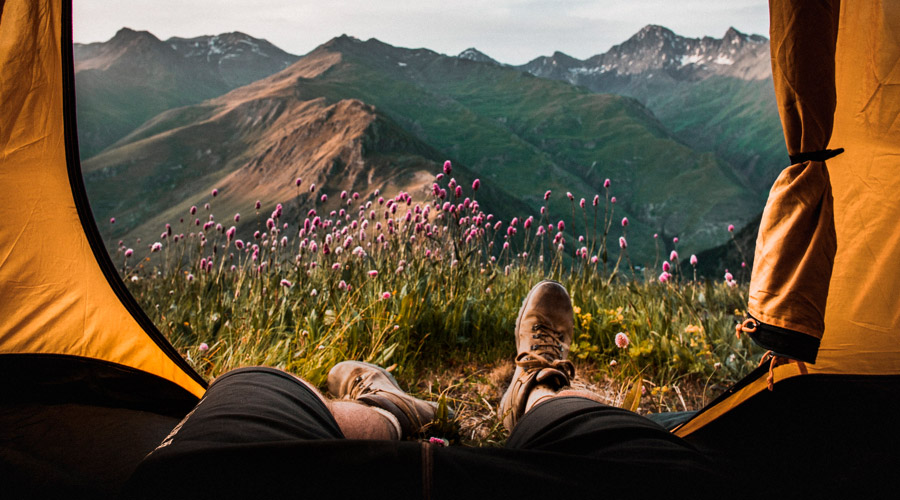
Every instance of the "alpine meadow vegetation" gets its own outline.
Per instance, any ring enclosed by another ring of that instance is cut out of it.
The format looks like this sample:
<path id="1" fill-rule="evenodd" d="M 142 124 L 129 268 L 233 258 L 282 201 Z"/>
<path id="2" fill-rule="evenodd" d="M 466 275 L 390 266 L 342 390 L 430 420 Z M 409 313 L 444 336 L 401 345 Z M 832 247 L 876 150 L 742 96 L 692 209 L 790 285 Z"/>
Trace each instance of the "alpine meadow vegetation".
<path id="1" fill-rule="evenodd" d="M 544 198 L 567 196 L 571 213 L 549 213 L 546 202 L 540 213 L 503 220 L 483 211 L 476 197 L 482 180 L 457 181 L 447 161 L 426 193 L 339 193 L 340 209 L 323 212 L 328 195 L 296 178 L 297 198 L 266 209 L 260 201 L 246 208 L 256 220 L 254 231 L 241 234 L 236 226 L 246 214 L 214 214 L 216 197 L 229 195 L 215 190 L 180 221 L 163 227 L 158 240 L 133 247 L 120 240 L 112 256 L 129 288 L 156 325 L 200 374 L 210 379 L 238 366 L 267 365 L 290 371 L 322 387 L 331 366 L 346 359 L 360 360 L 386 366 L 415 395 L 453 406 L 457 416 L 441 423 L 444 435 L 476 445 L 492 444 L 503 440 L 496 408 L 513 368 L 515 319 L 527 291 L 542 279 L 558 280 L 568 289 L 574 305 L 575 332 L 570 356 L 579 370 L 575 385 L 595 390 L 613 404 L 644 412 L 697 409 L 755 367 L 762 352 L 735 335 L 734 325 L 745 313 L 747 287 L 724 268 L 720 279 L 697 279 L 697 256 L 679 256 L 677 237 L 672 252 L 660 255 L 658 237 L 655 262 L 638 265 L 628 255 L 628 218 L 617 219 L 613 183 L 606 179 L 602 192 L 588 200 L 546 191 Z M 567 233 L 576 219 L 586 234 Z"/>

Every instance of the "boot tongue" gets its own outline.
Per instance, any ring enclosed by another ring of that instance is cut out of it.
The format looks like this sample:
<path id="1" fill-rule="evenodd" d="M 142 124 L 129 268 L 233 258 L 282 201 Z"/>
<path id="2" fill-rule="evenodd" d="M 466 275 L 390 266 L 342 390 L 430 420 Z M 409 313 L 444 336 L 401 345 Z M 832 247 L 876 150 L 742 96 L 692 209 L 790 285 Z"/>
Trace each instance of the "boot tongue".
<path id="1" fill-rule="evenodd" d="M 546 385 L 550 385 L 551 382 L 559 388 L 566 386 L 569 382 L 568 377 L 562 372 L 554 368 L 542 368 L 535 377 L 536 384 Z"/>

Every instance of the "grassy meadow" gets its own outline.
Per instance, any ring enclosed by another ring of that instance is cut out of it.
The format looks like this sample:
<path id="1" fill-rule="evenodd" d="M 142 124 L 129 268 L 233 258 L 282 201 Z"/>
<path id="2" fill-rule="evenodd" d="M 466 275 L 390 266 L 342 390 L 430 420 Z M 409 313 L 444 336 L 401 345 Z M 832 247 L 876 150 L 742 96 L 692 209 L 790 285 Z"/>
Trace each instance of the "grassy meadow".
<path id="1" fill-rule="evenodd" d="M 229 194 L 214 191 L 180 220 L 167 225 L 156 242 L 119 242 L 112 256 L 130 289 L 159 328 L 202 375 L 212 378 L 239 366 L 262 364 L 289 370 L 323 387 L 329 369 L 341 360 L 356 359 L 386 366 L 416 396 L 445 402 L 456 409 L 455 420 L 442 422 L 442 433 L 467 444 L 490 445 L 504 439 L 495 410 L 513 370 L 515 319 L 523 297 L 541 279 L 555 279 L 567 286 L 575 307 L 575 337 L 570 351 L 579 373 L 574 385 L 594 390 L 613 404 L 648 412 L 697 409 L 754 367 L 761 353 L 734 333 L 734 323 L 744 315 L 747 289 L 723 269 L 718 279 L 698 280 L 687 256 L 657 252 L 655 262 L 633 263 L 628 255 L 629 221 L 618 216 L 611 183 L 593 199 L 578 199 L 559 192 L 534 193 L 572 206 L 562 214 L 547 211 L 503 221 L 481 210 L 477 198 L 480 181 L 458 185 L 448 161 L 428 193 L 370 194 L 340 193 L 341 209 L 320 214 L 324 196 L 297 178 L 297 198 L 276 207 L 249 206 L 243 214 L 216 214 L 216 201 Z M 258 222 L 254 234 L 239 234 L 234 225 L 249 218 Z M 587 235 L 568 232 L 577 218 Z M 749 273 L 736 273 L 739 282 Z"/>

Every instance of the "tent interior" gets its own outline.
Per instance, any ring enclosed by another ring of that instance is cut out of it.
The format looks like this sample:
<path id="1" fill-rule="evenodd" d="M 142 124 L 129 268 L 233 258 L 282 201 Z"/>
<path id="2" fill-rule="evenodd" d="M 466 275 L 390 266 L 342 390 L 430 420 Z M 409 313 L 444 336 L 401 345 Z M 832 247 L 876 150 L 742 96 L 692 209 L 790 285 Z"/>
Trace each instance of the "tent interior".
<path id="1" fill-rule="evenodd" d="M 761 322 L 774 325 L 772 338 L 758 340 L 782 356 L 762 366 L 672 432 L 697 445 L 733 473 L 739 487 L 760 491 L 777 488 L 800 497 L 873 488 L 893 478 L 900 433 L 894 421 L 900 398 L 900 238 L 895 226 L 900 210 L 900 92 L 900 1 L 884 0 L 857 3 L 771 0 L 773 71 L 786 75 L 776 88 L 789 151 L 800 159 L 778 179 L 796 203 L 814 211 L 826 236 L 804 227 L 811 219 L 771 209 L 769 234 L 764 223 L 757 246 L 756 290 L 802 303 L 794 308 L 779 300 L 762 300 L 756 305 Z M 0 472 L 4 490 L 35 496 L 113 496 L 136 466 L 201 398 L 207 384 L 158 331 L 121 282 L 92 217 L 81 176 L 75 118 L 71 1 L 67 0 L 1 0 L 0 5 L 0 259 Z M 846 152 L 829 159 L 812 154 L 841 147 Z M 819 190 L 814 200 L 792 192 L 811 186 Z M 799 319 L 778 323 L 785 313 Z M 824 238 L 824 250 L 812 247 Z"/>

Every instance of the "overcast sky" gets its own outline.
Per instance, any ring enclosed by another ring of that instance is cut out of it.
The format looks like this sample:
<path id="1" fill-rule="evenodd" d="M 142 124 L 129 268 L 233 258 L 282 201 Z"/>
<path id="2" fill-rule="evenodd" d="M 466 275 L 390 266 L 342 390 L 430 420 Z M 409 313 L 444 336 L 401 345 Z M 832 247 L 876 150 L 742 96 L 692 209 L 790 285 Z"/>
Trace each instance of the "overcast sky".
<path id="1" fill-rule="evenodd" d="M 452 56 L 472 46 L 503 63 L 521 64 L 541 55 L 548 55 L 557 50 L 582 59 L 608 50 L 611 46 L 622 42 L 647 24 L 662 24 L 680 35 L 689 37 L 722 36 L 730 26 L 746 33 L 768 35 L 768 0 L 362 0 L 74 0 L 75 42 L 85 43 L 108 40 L 122 27 L 149 31 L 163 40 L 173 36 L 189 37 L 235 31 L 266 39 L 288 52 L 301 55 L 336 36 L 346 34 L 362 39 L 376 38 L 392 45 L 413 48 L 424 47 Z"/>

